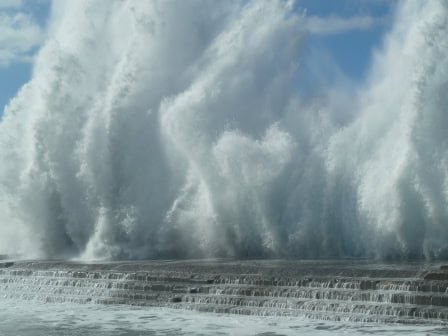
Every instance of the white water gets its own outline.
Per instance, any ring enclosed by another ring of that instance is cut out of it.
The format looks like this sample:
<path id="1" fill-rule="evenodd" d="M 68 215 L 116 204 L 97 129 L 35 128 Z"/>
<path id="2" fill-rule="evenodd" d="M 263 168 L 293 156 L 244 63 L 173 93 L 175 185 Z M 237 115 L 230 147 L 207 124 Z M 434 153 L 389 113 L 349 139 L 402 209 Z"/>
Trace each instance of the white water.
<path id="1" fill-rule="evenodd" d="M 115 306 L 106 306 L 63 304 L 57 305 L 35 304 L 26 302 L 2 300 L 0 307 L 0 335 L 32 336 L 69 335 L 177 335 L 242 335 L 246 336 L 265 335 L 299 335 L 303 334 L 315 336 L 324 335 L 445 335 L 447 331 L 446 327 L 423 326 L 356 324 L 338 322 L 312 321 L 298 318 L 258 317 L 239 316 L 204 313 L 198 314 L 193 312 L 161 308 L 146 308 Z"/>
<path id="2" fill-rule="evenodd" d="M 37 257 L 130 258 L 220 256 L 274 256 L 307 257 L 367 256 L 390 257 L 446 257 L 448 249 L 448 120 L 447 116 L 448 40 L 448 3 L 443 0 L 399 2 L 393 25 L 375 56 L 367 79 L 354 88 L 338 83 L 310 89 L 306 86 L 325 71 L 310 67 L 305 18 L 295 12 L 289 1 L 93 1 L 54 1 L 48 36 L 35 62 L 32 79 L 7 106 L 0 127 L 0 253 Z"/>

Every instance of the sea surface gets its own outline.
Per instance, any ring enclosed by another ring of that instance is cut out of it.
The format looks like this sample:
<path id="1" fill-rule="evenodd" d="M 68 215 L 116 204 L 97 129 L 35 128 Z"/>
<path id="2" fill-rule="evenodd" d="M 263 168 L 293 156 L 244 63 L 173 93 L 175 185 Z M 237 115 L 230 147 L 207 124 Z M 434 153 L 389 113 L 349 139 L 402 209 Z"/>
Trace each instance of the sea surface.
<path id="1" fill-rule="evenodd" d="M 60 304 L 48 304 L 18 300 L 0 299 L 0 336 L 11 336 L 92 335 L 98 336 L 109 335 L 124 335 L 128 336 L 145 335 L 255 335 L 263 336 L 284 335 L 448 335 L 448 328 L 441 326 L 422 326 L 391 324 L 373 324 L 315 321 L 303 318 L 263 317 L 201 313 L 190 311 L 162 308 L 144 307 L 135 307 L 119 305 L 84 305 L 68 303 Z"/>

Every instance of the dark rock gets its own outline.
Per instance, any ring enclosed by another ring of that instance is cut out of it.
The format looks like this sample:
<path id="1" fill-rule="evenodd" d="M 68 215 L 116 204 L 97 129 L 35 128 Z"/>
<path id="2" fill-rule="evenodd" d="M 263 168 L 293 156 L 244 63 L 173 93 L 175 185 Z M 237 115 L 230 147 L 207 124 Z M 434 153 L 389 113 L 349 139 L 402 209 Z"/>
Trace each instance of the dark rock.
<path id="1" fill-rule="evenodd" d="M 425 280 L 448 280 L 448 273 L 442 273 L 430 272 L 432 273 L 427 273 L 424 277 Z"/>
<path id="2" fill-rule="evenodd" d="M 0 268 L 8 268 L 13 266 L 14 264 L 14 262 L 3 262 L 5 263 L 0 263 Z"/>

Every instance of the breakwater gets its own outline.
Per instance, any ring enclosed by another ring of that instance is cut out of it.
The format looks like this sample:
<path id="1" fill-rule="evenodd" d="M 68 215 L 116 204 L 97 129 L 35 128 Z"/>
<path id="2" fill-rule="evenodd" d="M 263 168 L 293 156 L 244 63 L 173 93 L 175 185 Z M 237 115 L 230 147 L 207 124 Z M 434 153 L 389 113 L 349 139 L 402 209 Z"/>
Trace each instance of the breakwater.
<path id="1" fill-rule="evenodd" d="M 420 324 L 446 324 L 448 320 L 448 272 L 443 265 L 420 263 L 379 263 L 367 261 L 308 261 L 252 260 L 237 261 L 221 260 L 196 261 L 149 261 L 141 262 L 85 263 L 50 261 L 4 261 L 0 263 L 0 298 L 35 301 L 48 304 L 69 302 L 86 304 L 155 306 L 211 312 L 249 315 L 306 317 L 314 319 L 359 322 L 401 323 Z"/>

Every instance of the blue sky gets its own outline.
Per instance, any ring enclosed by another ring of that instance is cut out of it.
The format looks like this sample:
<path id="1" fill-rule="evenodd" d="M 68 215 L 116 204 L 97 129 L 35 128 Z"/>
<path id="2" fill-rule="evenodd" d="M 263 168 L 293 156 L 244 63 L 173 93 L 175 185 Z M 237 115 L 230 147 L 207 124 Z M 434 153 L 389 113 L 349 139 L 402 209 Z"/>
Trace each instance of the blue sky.
<path id="1" fill-rule="evenodd" d="M 349 78 L 355 82 L 360 80 L 365 76 L 371 57 L 372 50 L 380 46 L 384 33 L 389 27 L 394 6 L 397 2 L 381 0 L 299 0 L 296 4 L 296 11 L 305 13 L 309 19 L 309 27 L 310 33 L 308 41 L 310 47 L 319 51 L 335 64 Z M 45 29 L 50 9 L 50 0 L 0 0 L 0 116 L 4 107 L 20 88 L 25 83 L 30 79 L 32 70 L 32 58 L 45 38 Z"/>
<path id="2" fill-rule="evenodd" d="M 14 97 L 20 87 L 30 79 L 32 68 L 32 58 L 45 38 L 45 28 L 48 16 L 50 5 L 50 0 L 0 0 L 0 115 L 2 114 L 4 107 L 12 97 Z"/>
<path id="3" fill-rule="evenodd" d="M 397 2 L 392 1 L 372 0 L 302 0 L 297 3 L 298 10 L 306 10 L 306 15 L 320 17 L 327 21 L 335 17 L 356 22 L 356 18 L 361 19 L 358 28 L 355 23 L 351 28 L 339 33 L 311 34 L 309 41 L 310 44 L 327 52 L 344 74 L 356 81 L 360 80 L 365 75 L 371 60 L 372 49 L 380 47 L 384 34 L 390 26 L 394 7 Z M 362 19 L 367 23 L 362 25 Z M 370 24 L 368 24 L 368 19 L 371 19 Z"/>

